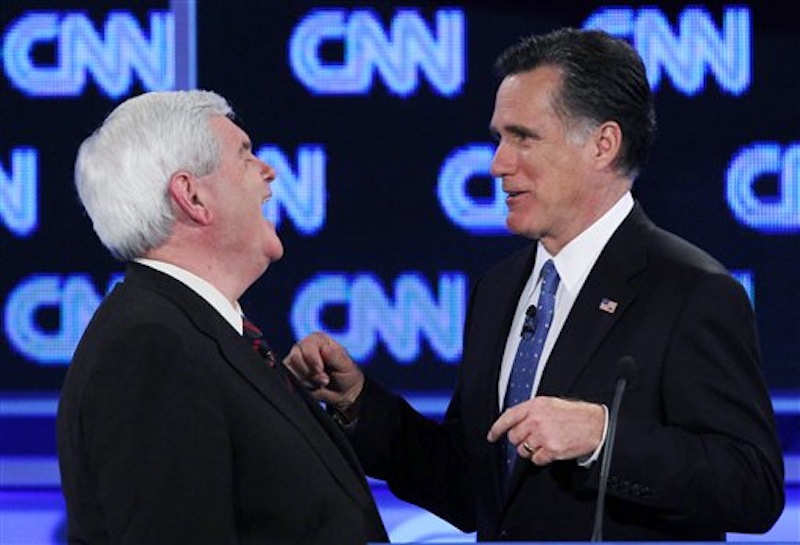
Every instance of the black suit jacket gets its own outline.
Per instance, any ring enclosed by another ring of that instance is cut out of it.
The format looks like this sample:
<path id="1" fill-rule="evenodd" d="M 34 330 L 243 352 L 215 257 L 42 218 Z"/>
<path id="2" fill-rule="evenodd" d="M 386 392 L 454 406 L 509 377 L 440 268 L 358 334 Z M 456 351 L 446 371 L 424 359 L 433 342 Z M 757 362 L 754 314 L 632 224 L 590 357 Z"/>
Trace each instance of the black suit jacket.
<path id="1" fill-rule="evenodd" d="M 59 406 L 57 425 L 63 491 L 67 502 L 69 542 L 77 543 L 217 543 L 360 543 L 387 540 L 385 530 L 358 461 L 341 432 L 315 403 L 287 390 L 279 377 L 211 306 L 183 284 L 162 273 L 137 264 L 128 265 L 125 280 L 102 303 L 85 332 L 67 374 Z"/>
<path id="2" fill-rule="evenodd" d="M 764 532 L 778 519 L 784 505 L 783 464 L 768 392 L 761 375 L 759 346 L 752 307 L 743 289 L 717 261 L 690 244 L 654 226 L 637 204 L 609 241 L 589 275 L 565 323 L 545 368 L 538 394 L 579 399 L 611 405 L 621 356 L 632 356 L 639 372 L 626 392 L 621 409 L 606 506 L 605 540 L 723 540 L 725 531 Z M 385 479 L 398 496 L 423 506 L 466 531 L 477 530 L 480 540 L 587 540 L 591 537 L 597 494 L 599 463 L 586 470 L 570 459 L 541 467 L 519 462 L 508 486 L 502 484 L 499 462 L 503 443 L 489 444 L 485 436 L 499 414 L 497 386 L 504 346 L 520 294 L 532 269 L 536 244 L 532 244 L 506 259 L 482 278 L 473 290 L 464 333 L 464 347 L 457 385 L 442 425 L 424 420 L 403 401 L 369 380 L 365 388 L 360 420 L 353 441 L 368 474 Z M 599 308 L 603 298 L 618 303 L 612 313 Z"/>

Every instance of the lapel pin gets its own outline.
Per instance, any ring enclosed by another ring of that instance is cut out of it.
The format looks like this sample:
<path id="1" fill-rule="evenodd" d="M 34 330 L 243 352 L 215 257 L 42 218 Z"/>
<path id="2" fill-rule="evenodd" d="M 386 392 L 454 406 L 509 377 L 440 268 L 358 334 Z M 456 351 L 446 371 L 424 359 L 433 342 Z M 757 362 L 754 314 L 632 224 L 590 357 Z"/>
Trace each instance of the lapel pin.
<path id="1" fill-rule="evenodd" d="M 613 314 L 617 308 L 618 304 L 617 302 L 604 297 L 600 300 L 599 309 L 609 314 Z"/>

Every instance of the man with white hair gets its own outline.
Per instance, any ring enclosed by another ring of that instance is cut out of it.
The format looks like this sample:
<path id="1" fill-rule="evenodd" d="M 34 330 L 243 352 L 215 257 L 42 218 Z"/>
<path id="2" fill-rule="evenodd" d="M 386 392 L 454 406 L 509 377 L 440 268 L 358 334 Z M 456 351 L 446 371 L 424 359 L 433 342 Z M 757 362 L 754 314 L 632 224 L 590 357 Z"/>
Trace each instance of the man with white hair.
<path id="1" fill-rule="evenodd" d="M 99 129 L 80 146 L 74 175 L 78 193 L 100 240 L 116 258 L 126 263 L 125 280 L 104 299 L 80 341 L 62 389 L 57 425 L 62 482 L 68 513 L 69 543 L 360 543 L 387 540 L 386 532 L 358 461 L 343 434 L 278 364 L 257 329 L 244 318 L 238 300 L 284 251 L 273 225 L 262 216 L 262 205 L 270 196 L 275 170 L 255 156 L 248 135 L 232 121 L 233 113 L 225 99 L 210 91 L 151 92 L 128 100 L 114 110 Z"/>

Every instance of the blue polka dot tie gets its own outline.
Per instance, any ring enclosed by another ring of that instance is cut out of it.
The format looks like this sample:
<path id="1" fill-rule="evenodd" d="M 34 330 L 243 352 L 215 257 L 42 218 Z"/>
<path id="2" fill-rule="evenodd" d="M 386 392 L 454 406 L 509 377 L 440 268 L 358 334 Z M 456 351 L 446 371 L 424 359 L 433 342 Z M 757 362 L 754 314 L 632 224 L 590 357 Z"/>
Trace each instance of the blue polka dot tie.
<path id="1" fill-rule="evenodd" d="M 544 263 L 541 273 L 542 280 L 538 302 L 535 312 L 528 312 L 525 319 L 520 342 L 513 364 L 504 402 L 504 410 L 514 406 L 530 398 L 537 367 L 553 316 L 555 307 L 555 295 L 560 279 L 551 259 Z M 506 454 L 504 460 L 504 469 L 509 475 L 517 456 L 516 447 L 506 439 Z"/>

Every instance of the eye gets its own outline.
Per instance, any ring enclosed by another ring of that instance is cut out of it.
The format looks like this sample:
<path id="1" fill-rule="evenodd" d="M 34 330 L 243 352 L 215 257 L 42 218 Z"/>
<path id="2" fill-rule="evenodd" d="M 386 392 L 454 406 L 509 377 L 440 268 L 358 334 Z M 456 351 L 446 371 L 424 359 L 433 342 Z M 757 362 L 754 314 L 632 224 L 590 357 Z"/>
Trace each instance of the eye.
<path id="1" fill-rule="evenodd" d="M 510 138 L 515 143 L 521 144 L 533 138 L 533 134 L 529 131 L 515 128 L 509 132 Z"/>

